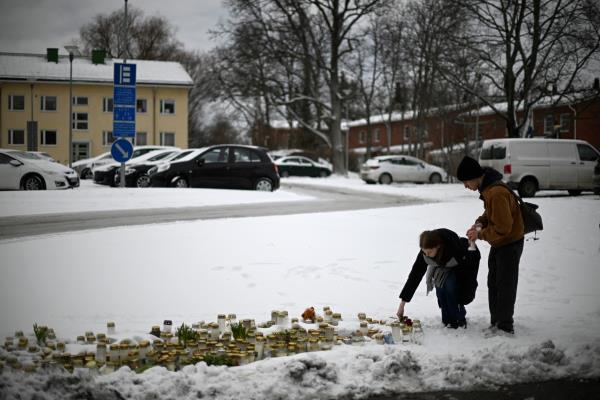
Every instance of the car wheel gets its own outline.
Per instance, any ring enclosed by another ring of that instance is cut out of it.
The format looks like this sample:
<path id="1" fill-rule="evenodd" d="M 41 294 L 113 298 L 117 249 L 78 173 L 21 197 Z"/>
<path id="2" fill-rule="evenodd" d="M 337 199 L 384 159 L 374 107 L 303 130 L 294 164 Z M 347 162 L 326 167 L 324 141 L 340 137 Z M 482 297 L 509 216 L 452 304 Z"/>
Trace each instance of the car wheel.
<path id="1" fill-rule="evenodd" d="M 136 186 L 139 188 L 145 188 L 150 186 L 150 179 L 148 175 L 146 174 L 142 174 L 144 175 L 139 176 L 136 181 Z"/>
<path id="2" fill-rule="evenodd" d="M 379 178 L 379 183 L 388 185 L 391 184 L 393 180 L 392 179 L 391 175 L 387 173 L 383 173 Z"/>
<path id="3" fill-rule="evenodd" d="M 255 190 L 260 191 L 272 191 L 273 189 L 273 185 L 271 180 L 267 178 L 261 178 L 256 182 L 255 186 Z"/>
<path id="4" fill-rule="evenodd" d="M 574 196 L 578 196 L 583 192 L 580 190 L 568 190 L 569 195 Z"/>
<path id="5" fill-rule="evenodd" d="M 45 185 L 43 179 L 38 175 L 29 175 L 24 178 L 20 187 L 24 190 L 45 190 Z"/>
<path id="6" fill-rule="evenodd" d="M 175 181 L 174 186 L 177 188 L 187 188 L 189 187 L 188 183 L 185 178 L 181 178 L 181 177 Z"/>
<path id="7" fill-rule="evenodd" d="M 530 178 L 524 178 L 520 183 L 518 189 L 519 195 L 522 197 L 534 197 L 536 192 L 538 189 L 537 183 L 534 179 Z"/>
<path id="8" fill-rule="evenodd" d="M 429 180 L 431 184 L 437 184 L 441 183 L 442 179 L 440 174 L 438 173 L 432 173 Z"/>
<path id="9" fill-rule="evenodd" d="M 330 174 L 326 171 L 321 171 L 320 173 L 320 177 L 323 178 L 330 176 L 328 175 Z"/>
<path id="10" fill-rule="evenodd" d="M 282 178 L 286 178 L 289 177 L 289 172 L 287 171 L 282 171 L 280 175 Z"/>
<path id="11" fill-rule="evenodd" d="M 93 179 L 93 174 L 91 170 L 92 169 L 87 168 L 83 170 L 81 174 L 81 179 Z"/>

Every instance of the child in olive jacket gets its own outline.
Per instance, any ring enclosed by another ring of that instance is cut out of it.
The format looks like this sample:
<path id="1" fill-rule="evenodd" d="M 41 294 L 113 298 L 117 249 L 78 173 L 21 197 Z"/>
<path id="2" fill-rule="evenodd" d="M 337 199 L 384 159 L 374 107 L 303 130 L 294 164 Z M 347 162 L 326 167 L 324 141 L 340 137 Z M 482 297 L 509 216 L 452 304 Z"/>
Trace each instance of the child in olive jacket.
<path id="1" fill-rule="evenodd" d="M 467 232 L 467 237 L 473 241 L 480 239 L 487 241 L 491 246 L 488 261 L 488 296 L 491 325 L 489 329 L 489 334 L 494 334 L 499 330 L 510 334 L 514 333 L 513 319 L 517 290 L 520 258 L 522 254 L 524 241 L 524 225 L 518 201 L 510 189 L 506 186 L 501 184 L 502 174 L 492 168 L 482 168 L 477 161 L 469 157 L 464 157 L 457 169 L 457 176 L 467 189 L 480 192 L 480 198 L 484 203 L 484 212 Z"/>

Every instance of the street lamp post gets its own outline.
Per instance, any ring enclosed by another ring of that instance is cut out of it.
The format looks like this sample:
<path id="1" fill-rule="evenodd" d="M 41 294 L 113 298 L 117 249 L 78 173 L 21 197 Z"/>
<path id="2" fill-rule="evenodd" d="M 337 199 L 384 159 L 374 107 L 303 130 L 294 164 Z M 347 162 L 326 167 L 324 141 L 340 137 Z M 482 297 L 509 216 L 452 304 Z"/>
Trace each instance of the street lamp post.
<path id="1" fill-rule="evenodd" d="M 73 121 L 72 108 L 73 104 L 72 89 L 72 75 L 74 54 L 70 50 L 69 55 L 70 68 L 69 89 L 69 142 L 68 146 L 69 164 L 69 168 L 73 167 L 72 166 L 73 159 L 72 128 Z"/>
<path id="2" fill-rule="evenodd" d="M 70 68 L 69 77 L 69 134 L 68 153 L 69 167 L 72 168 L 73 156 L 73 140 L 72 136 L 73 122 L 73 97 L 72 93 L 73 79 L 73 63 L 74 57 L 80 55 L 79 49 L 77 45 L 65 45 L 64 47 L 67 51 L 69 55 Z"/>

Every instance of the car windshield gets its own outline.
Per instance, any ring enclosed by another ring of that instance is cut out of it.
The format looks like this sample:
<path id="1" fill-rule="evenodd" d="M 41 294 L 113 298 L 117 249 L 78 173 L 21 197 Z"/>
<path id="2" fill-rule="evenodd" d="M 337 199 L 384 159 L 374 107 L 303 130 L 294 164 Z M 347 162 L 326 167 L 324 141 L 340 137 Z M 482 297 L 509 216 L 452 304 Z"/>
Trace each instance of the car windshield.
<path id="1" fill-rule="evenodd" d="M 165 152 L 156 155 L 150 158 L 149 157 L 149 161 L 155 161 L 163 159 L 169 156 L 173 155 L 174 152 Z"/>
<path id="2" fill-rule="evenodd" d="M 19 158 L 37 160 L 43 160 L 43 158 L 42 157 L 37 155 L 37 154 L 20 151 L 10 151 L 12 152 L 8 153 L 9 155 L 18 157 Z"/>
<path id="3" fill-rule="evenodd" d="M 184 151 L 172 158 L 171 161 L 173 161 L 181 159 L 193 152 L 195 150 L 187 150 L 189 151 Z"/>

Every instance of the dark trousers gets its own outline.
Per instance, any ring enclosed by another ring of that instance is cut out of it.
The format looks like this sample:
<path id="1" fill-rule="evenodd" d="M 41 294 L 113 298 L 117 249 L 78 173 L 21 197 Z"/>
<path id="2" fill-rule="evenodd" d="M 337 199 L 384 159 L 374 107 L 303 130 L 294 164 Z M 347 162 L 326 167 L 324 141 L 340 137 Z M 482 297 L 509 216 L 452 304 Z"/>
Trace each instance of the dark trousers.
<path id="1" fill-rule="evenodd" d="M 522 239 L 515 242 L 499 247 L 492 247 L 489 254 L 488 263 L 489 268 L 488 277 L 488 297 L 491 320 L 491 324 L 496 326 L 500 329 L 511 332 L 513 331 L 513 317 L 517 291 L 519 267 L 520 258 L 522 254 L 524 241 Z"/>
<path id="2" fill-rule="evenodd" d="M 458 326 L 464 326 L 466 321 L 465 318 L 466 314 L 466 310 L 464 306 L 458 303 L 458 287 L 456 275 L 454 272 L 450 272 L 441 288 L 436 287 L 436 293 L 439 307 L 441 308 L 442 316 L 442 321 L 444 325 L 449 325 L 456 328 Z"/>

